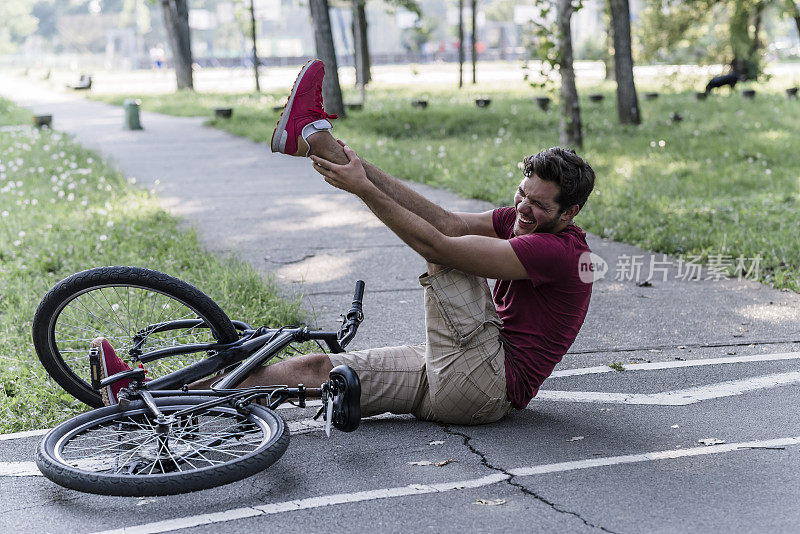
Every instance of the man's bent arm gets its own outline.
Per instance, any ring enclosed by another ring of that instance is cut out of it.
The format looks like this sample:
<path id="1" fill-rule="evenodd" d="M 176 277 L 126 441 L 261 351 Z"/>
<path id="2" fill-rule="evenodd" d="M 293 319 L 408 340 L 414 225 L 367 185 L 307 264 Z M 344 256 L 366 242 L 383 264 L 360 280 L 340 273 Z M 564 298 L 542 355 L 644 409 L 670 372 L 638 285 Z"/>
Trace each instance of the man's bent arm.
<path id="1" fill-rule="evenodd" d="M 357 195 L 386 226 L 430 263 L 452 267 L 467 273 L 498 279 L 527 279 L 528 275 L 513 249 L 509 241 L 485 236 L 471 235 L 454 237 L 445 235 L 424 219 L 396 202 L 369 180 L 361 161 L 351 149 L 345 146 L 344 150 L 349 162 L 344 166 L 313 155 L 314 167 L 331 185 Z"/>
<path id="2" fill-rule="evenodd" d="M 460 236 L 470 233 L 470 228 L 466 221 L 460 215 L 445 209 L 427 199 L 400 181 L 369 162 L 362 160 L 368 178 L 377 188 L 403 207 L 424 219 L 445 235 L 452 236 Z"/>
<path id="3" fill-rule="evenodd" d="M 454 268 L 466 273 L 494 279 L 529 279 L 528 275 L 508 241 L 480 235 L 447 236 L 437 230 L 434 226 L 393 200 L 376 186 L 356 193 L 381 221 L 428 262 Z"/>

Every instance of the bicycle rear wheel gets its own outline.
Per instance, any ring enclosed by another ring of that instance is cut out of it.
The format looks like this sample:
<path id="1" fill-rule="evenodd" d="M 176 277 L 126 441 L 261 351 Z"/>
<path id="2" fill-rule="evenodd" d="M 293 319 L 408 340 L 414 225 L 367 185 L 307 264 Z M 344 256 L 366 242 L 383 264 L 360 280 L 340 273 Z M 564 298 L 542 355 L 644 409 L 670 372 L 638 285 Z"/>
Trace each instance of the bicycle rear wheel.
<path id="1" fill-rule="evenodd" d="M 255 404 L 247 405 L 244 414 L 228 406 L 205 408 L 198 406 L 209 397 L 186 397 L 156 398 L 156 403 L 166 416 L 188 408 L 190 412 L 177 418 L 166 434 L 158 432 L 157 422 L 142 401 L 133 402 L 125 412 L 114 406 L 93 410 L 58 425 L 44 437 L 38 448 L 37 465 L 44 475 L 57 484 L 80 491 L 99 494 L 125 496 L 151 496 L 184 493 L 214 487 L 243 479 L 267 468 L 283 455 L 289 443 L 289 432 L 283 420 L 273 411 Z"/>
<path id="2" fill-rule="evenodd" d="M 101 267 L 74 274 L 55 285 L 43 298 L 36 311 L 33 322 L 33 341 L 38 357 L 50 376 L 70 394 L 94 408 L 102 406 L 101 394 L 90 387 L 89 349 L 91 340 L 97 337 L 106 337 L 119 356 L 130 364 L 134 363 L 130 353 L 136 336 L 144 340 L 142 351 L 190 344 L 227 343 L 239 339 L 236 329 L 223 311 L 206 295 L 194 286 L 157 271 L 135 267 Z M 207 357 L 205 351 L 171 356 L 147 364 L 148 378 L 155 379 Z M 158 331 L 153 325 L 192 319 L 200 319 L 177 329 Z"/>

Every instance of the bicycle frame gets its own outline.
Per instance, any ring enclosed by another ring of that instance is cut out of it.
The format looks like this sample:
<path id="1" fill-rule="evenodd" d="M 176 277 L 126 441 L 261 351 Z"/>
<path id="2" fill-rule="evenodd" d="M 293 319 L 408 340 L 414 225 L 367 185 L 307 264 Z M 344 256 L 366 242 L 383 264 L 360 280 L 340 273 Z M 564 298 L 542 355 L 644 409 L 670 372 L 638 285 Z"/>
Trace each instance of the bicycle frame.
<path id="1" fill-rule="evenodd" d="M 268 396 L 268 406 L 273 409 L 290 399 L 298 399 L 300 407 L 304 407 L 306 397 L 319 398 L 325 395 L 324 387 L 316 388 L 277 386 L 262 386 L 240 389 L 236 389 L 255 369 L 261 366 L 294 342 L 324 341 L 332 353 L 344 352 L 344 348 L 355 335 L 360 324 L 363 320 L 362 303 L 364 282 L 359 280 L 356 285 L 352 308 L 344 315 L 342 326 L 338 332 L 312 331 L 305 327 L 271 329 L 266 327 L 255 329 L 240 321 L 232 321 L 238 330 L 242 331 L 240 340 L 226 344 L 196 344 L 164 348 L 145 353 L 140 351 L 150 333 L 204 326 L 204 321 L 197 319 L 185 319 L 150 325 L 139 331 L 134 338 L 134 345 L 130 351 L 135 361 L 146 363 L 177 354 L 208 352 L 210 357 L 159 378 L 145 382 L 143 369 L 130 369 L 99 380 L 99 351 L 94 347 L 90 352 L 92 388 L 97 390 L 124 379 L 131 379 L 133 385 L 126 388 L 135 396 L 139 396 L 152 410 L 159 411 L 151 399 L 161 397 L 187 395 L 231 398 Z M 187 385 L 235 366 L 208 390 L 189 390 Z M 120 398 L 121 402 L 127 402 L 124 393 Z"/>

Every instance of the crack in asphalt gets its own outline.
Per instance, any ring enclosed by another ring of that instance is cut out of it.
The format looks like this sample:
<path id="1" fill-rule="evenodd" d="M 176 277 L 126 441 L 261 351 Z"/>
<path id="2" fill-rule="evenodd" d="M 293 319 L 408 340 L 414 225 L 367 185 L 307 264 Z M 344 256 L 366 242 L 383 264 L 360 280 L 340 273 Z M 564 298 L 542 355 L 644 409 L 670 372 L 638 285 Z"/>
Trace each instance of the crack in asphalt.
<path id="1" fill-rule="evenodd" d="M 286 260 L 282 260 L 272 259 L 268 256 L 263 259 L 268 262 L 277 264 L 282 265 L 289 265 L 299 263 L 308 259 L 313 258 L 317 255 L 314 253 L 309 253 L 298 259 Z"/>
<path id="2" fill-rule="evenodd" d="M 507 475 L 509 478 L 505 480 L 508 484 L 533 497 L 559 513 L 571 515 L 577 518 L 589 527 L 613 534 L 617 533 L 603 526 L 594 524 L 582 517 L 579 513 L 564 509 L 560 507 L 555 503 L 529 489 L 519 482 L 514 481 L 515 475 L 500 467 L 490 464 L 485 454 L 474 447 L 471 443 L 472 437 L 464 433 L 452 429 L 450 425 L 442 424 L 441 425 L 446 434 L 461 437 L 464 445 L 474 454 L 479 457 L 483 466 L 491 470 Z"/>
<path id="3" fill-rule="evenodd" d="M 7 510 L 0 510 L 0 515 L 4 515 L 9 513 L 45 507 L 55 503 L 75 501 L 81 498 L 80 496 L 69 498 L 60 498 L 49 499 L 45 502 L 40 503 L 32 505 L 9 509 Z"/>
<path id="4" fill-rule="evenodd" d="M 263 504 L 270 504 L 274 503 L 274 494 L 279 493 L 285 487 L 290 486 L 293 480 L 292 477 L 284 475 L 285 476 L 272 477 L 267 480 L 257 477 L 252 477 L 251 485 L 251 489 L 254 493 L 253 497 Z"/>

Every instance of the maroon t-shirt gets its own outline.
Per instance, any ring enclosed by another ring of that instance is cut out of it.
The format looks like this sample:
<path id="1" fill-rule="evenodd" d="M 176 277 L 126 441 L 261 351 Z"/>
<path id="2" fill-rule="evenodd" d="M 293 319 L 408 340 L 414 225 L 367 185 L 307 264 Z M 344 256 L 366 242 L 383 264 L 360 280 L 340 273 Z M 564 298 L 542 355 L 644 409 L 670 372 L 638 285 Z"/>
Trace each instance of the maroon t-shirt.
<path id="1" fill-rule="evenodd" d="M 513 228 L 516 214 L 514 207 L 503 207 L 493 211 L 494 230 L 499 237 L 508 240 L 531 280 L 497 280 L 494 290 L 494 302 L 499 316 L 503 323 L 501 333 L 506 352 L 505 367 L 509 400 L 516 409 L 523 409 L 536 394 L 540 386 L 573 343 L 584 321 L 590 300 L 592 284 L 582 282 L 579 273 L 580 255 L 589 251 L 584 232 L 574 224 L 557 233 L 536 233 L 514 237 Z"/>

